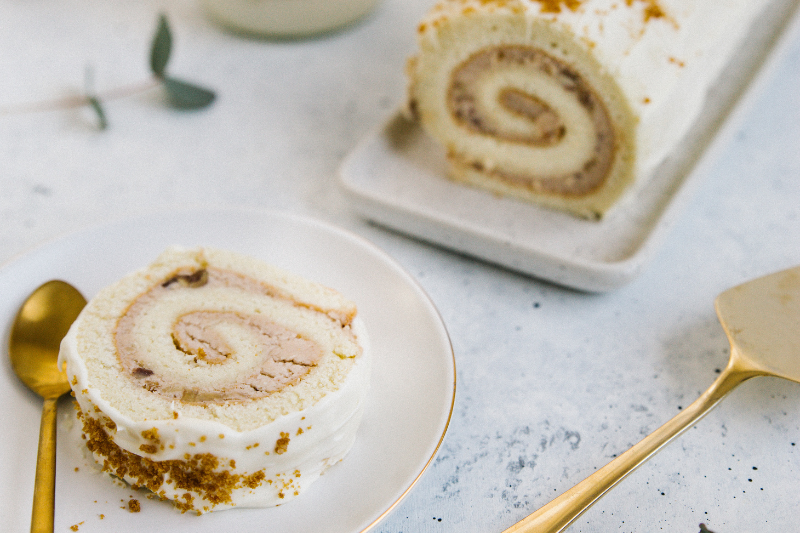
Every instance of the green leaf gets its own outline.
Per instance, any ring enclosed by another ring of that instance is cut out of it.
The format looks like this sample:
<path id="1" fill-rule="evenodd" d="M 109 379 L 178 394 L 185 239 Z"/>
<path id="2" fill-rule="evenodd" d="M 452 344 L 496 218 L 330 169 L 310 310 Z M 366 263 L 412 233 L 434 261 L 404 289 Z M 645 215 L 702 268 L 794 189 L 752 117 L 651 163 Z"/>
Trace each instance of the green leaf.
<path id="1" fill-rule="evenodd" d="M 152 72 L 159 78 L 164 78 L 166 66 L 170 56 L 172 44 L 172 36 L 166 16 L 162 13 L 159 17 L 158 26 L 152 44 L 150 58 L 150 64 Z"/>
<path id="2" fill-rule="evenodd" d="M 98 125 L 99 129 L 103 130 L 107 128 L 108 124 L 103 108 L 99 99 L 95 96 L 89 96 L 87 99 L 89 104 L 95 112 L 98 118 Z"/>
<path id="3" fill-rule="evenodd" d="M 208 89 L 176 79 L 168 76 L 164 76 L 163 80 L 165 88 L 168 94 L 170 103 L 173 107 L 184 109 L 198 109 L 203 108 L 211 104 L 215 98 L 215 93 Z"/>

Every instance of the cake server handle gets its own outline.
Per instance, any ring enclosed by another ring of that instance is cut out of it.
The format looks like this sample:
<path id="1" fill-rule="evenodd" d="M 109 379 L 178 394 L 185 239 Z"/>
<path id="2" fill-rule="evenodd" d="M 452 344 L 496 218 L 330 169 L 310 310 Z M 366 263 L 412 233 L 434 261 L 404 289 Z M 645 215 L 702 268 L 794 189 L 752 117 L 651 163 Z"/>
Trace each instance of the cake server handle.
<path id="1" fill-rule="evenodd" d="M 693 425 L 715 406 L 725 395 L 743 381 L 758 374 L 730 364 L 705 393 L 677 415 L 631 448 L 588 477 L 535 512 L 507 529 L 502 533 L 557 533 L 565 530 L 568 526 L 619 482 L 673 439 Z"/>

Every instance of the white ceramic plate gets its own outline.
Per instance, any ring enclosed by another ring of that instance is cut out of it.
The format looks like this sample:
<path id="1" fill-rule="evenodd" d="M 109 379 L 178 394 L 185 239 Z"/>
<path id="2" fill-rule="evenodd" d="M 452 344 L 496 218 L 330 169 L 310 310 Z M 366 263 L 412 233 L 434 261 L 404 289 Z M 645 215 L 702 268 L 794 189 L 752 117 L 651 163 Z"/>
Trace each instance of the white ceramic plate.
<path id="1" fill-rule="evenodd" d="M 455 388 L 455 364 L 447 332 L 434 306 L 416 282 L 388 256 L 363 239 L 320 222 L 283 214 L 259 211 L 195 210 L 158 214 L 81 231 L 34 250 L 0 269 L 0 323 L 3 329 L 3 353 L 0 377 L 0 463 L 0 514 L 3 532 L 28 531 L 29 526 L 41 400 L 25 388 L 13 373 L 7 355 L 8 329 L 22 300 L 41 283 L 54 277 L 70 281 L 88 297 L 130 271 L 146 265 L 169 245 L 209 245 L 249 254 L 334 288 L 355 301 L 366 324 L 374 352 L 372 384 L 364 419 L 351 454 L 332 468 L 302 496 L 278 508 L 230 510 L 198 516 L 176 512 L 169 503 L 147 499 L 145 491 L 135 491 L 89 469 L 69 425 L 72 399 L 65 397 L 60 404 L 55 531 L 67 531 L 75 524 L 81 533 L 95 531 L 200 532 L 356 532 L 370 529 L 402 499 L 432 460 L 444 436 L 452 410 Z M 123 508 L 132 497 L 141 502 L 141 513 L 132 513 Z"/>
<path id="2" fill-rule="evenodd" d="M 797 15 L 788 31 L 783 31 L 798 2 L 776 3 L 771 22 L 766 20 L 750 38 L 708 97 L 709 105 L 679 150 L 636 189 L 601 222 L 588 221 L 447 181 L 444 150 L 425 135 L 417 125 L 396 114 L 360 144 L 344 161 L 340 170 L 341 184 L 355 210 L 368 219 L 424 240 L 533 276 L 578 289 L 599 292 L 617 288 L 630 281 L 642 270 L 691 194 L 692 186 L 729 142 L 746 116 L 759 89 L 774 74 L 780 59 L 800 33 Z M 782 39 L 775 47 L 775 40 L 780 34 Z"/>

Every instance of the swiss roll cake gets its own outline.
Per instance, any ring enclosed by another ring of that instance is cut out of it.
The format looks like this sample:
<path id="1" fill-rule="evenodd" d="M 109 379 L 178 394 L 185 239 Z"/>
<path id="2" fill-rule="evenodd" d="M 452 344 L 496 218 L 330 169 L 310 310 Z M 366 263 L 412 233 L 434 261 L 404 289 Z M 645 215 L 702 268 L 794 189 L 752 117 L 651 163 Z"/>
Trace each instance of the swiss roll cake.
<path id="1" fill-rule="evenodd" d="M 717 82 L 726 65 L 731 64 L 768 5 L 780 0 L 732 0 L 724 2 L 696 0 L 441 0 L 430 11 L 417 26 L 418 50 L 407 64 L 409 112 L 446 151 L 450 178 L 504 195 L 569 212 L 585 218 L 599 219 L 616 205 L 637 180 L 647 180 L 659 164 L 675 150 L 705 108 L 710 88 Z"/>
<path id="2" fill-rule="evenodd" d="M 369 384 L 370 356 L 367 335 L 354 303 L 336 291 L 244 255 L 210 248 L 172 248 L 165 251 L 150 265 L 132 273 L 104 289 L 91 299 L 62 342 L 60 354 L 75 396 L 84 444 L 102 471 L 173 502 L 179 510 L 199 513 L 236 507 L 262 507 L 282 504 L 303 493 L 318 477 L 347 454 L 355 440 Z"/>

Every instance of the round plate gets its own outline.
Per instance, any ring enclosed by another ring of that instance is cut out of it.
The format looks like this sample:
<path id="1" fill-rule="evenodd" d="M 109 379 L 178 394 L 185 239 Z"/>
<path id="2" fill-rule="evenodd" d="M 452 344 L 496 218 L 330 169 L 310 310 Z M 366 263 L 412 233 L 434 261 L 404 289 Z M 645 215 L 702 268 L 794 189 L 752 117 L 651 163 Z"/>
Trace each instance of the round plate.
<path id="1" fill-rule="evenodd" d="M 126 531 L 170 532 L 190 529 L 195 532 L 241 531 L 278 532 L 302 531 L 355 532 L 371 529 L 403 498 L 431 462 L 442 440 L 451 416 L 455 390 L 455 363 L 447 332 L 436 309 L 419 285 L 387 255 L 360 237 L 318 221 L 276 212 L 229 210 L 195 210 L 161 213 L 84 230 L 43 246 L 0 268 L 0 317 L 4 330 L 4 346 L 8 346 L 8 330 L 20 304 L 31 291 L 48 279 L 59 278 L 73 283 L 87 298 L 130 271 L 146 266 L 168 245 L 219 247 L 251 255 L 336 289 L 355 302 L 366 325 L 374 354 L 371 386 L 366 411 L 355 444 L 347 457 L 314 483 L 306 494 L 282 506 L 264 509 L 238 509 L 197 516 L 178 512 L 171 506 L 88 468 L 75 431 L 71 431 L 72 399 L 65 397 L 60 405 L 56 503 L 56 531 L 64 531 L 76 524 L 80 532 L 113 530 Z M 3 437 L 0 441 L 0 514 L 8 531 L 23 531 L 29 528 L 41 400 L 25 388 L 14 375 L 6 353 L 0 375 L 0 425 Z M 126 504 L 133 498 L 141 503 L 141 512 L 132 514 Z"/>

